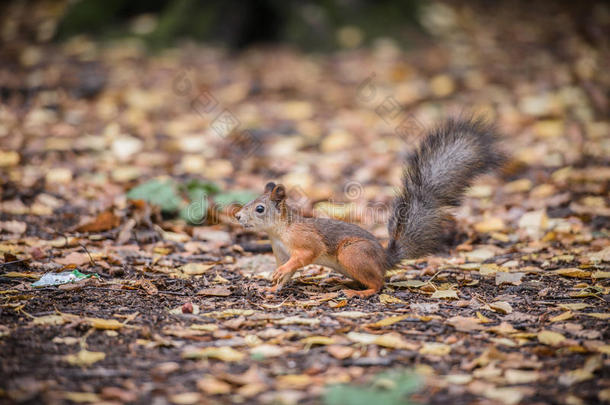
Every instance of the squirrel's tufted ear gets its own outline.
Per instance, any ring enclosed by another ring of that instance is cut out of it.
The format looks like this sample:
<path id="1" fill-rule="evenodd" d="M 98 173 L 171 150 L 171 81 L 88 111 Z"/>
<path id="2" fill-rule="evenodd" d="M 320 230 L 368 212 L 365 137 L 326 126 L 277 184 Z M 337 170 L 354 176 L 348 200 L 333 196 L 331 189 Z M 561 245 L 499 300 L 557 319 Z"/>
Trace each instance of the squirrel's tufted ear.
<path id="1" fill-rule="evenodd" d="M 264 193 L 270 193 L 276 186 L 277 185 L 273 182 L 268 182 L 270 183 L 267 183 L 264 189 Z"/>
<path id="2" fill-rule="evenodd" d="M 275 202 L 279 202 L 283 201 L 286 197 L 285 187 L 284 186 L 280 184 L 281 185 L 276 185 L 273 189 L 271 193 L 271 200 Z"/>

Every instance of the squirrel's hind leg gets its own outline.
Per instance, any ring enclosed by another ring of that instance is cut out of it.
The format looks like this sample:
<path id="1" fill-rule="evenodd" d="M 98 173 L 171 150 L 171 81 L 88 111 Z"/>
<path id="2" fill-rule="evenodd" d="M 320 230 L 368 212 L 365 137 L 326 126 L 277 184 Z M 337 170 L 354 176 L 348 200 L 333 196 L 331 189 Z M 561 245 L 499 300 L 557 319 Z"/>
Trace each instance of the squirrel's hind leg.
<path id="1" fill-rule="evenodd" d="M 364 290 L 355 290 L 347 289 L 343 290 L 348 297 L 359 296 L 357 297 L 365 298 L 375 294 L 380 291 L 384 283 L 384 261 L 383 252 L 374 244 L 370 241 L 366 240 L 360 240 L 356 241 L 350 241 L 339 247 L 337 257 L 339 262 L 345 270 L 345 274 L 349 277 L 368 288 Z"/>

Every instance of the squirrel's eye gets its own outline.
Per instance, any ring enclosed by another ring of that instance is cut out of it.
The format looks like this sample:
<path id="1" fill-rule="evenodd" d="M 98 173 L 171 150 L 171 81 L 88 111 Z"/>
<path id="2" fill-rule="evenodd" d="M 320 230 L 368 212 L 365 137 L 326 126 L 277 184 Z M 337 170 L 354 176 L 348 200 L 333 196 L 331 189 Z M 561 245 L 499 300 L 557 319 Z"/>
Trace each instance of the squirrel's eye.
<path id="1" fill-rule="evenodd" d="M 257 213 L 263 213 L 265 208 L 264 207 L 263 205 L 258 205 L 255 210 L 256 210 Z"/>

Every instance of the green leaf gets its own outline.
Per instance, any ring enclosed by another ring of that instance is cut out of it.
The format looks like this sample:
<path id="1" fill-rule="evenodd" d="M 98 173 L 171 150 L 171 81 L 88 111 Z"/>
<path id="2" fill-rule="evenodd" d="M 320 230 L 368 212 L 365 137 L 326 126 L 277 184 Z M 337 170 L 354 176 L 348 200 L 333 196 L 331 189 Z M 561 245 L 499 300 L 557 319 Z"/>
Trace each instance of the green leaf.
<path id="1" fill-rule="evenodd" d="M 186 182 L 183 186 L 186 190 L 190 200 L 194 200 L 199 197 L 202 192 L 208 195 L 219 193 L 221 189 L 218 185 L 212 182 L 197 179 L 193 179 Z"/>
<path id="2" fill-rule="evenodd" d="M 232 203 L 238 203 L 243 205 L 256 198 L 258 194 L 245 190 L 237 190 L 235 191 L 231 191 L 218 194 L 214 197 L 214 202 L 218 208 L 222 208 Z"/>
<path id="3" fill-rule="evenodd" d="M 127 198 L 133 200 L 143 200 L 151 204 L 159 206 L 162 211 L 171 213 L 177 211 L 183 203 L 176 190 L 175 184 L 171 181 L 150 180 L 131 189 L 127 194 Z"/>
<path id="4" fill-rule="evenodd" d="M 371 404 L 398 405 L 407 405 L 412 403 L 407 400 L 406 396 L 416 391 L 419 386 L 419 378 L 414 374 L 407 372 L 390 372 L 378 375 L 373 383 L 369 386 L 337 385 L 333 386 L 326 390 L 324 397 L 324 404 L 329 405 L 367 405 Z"/>

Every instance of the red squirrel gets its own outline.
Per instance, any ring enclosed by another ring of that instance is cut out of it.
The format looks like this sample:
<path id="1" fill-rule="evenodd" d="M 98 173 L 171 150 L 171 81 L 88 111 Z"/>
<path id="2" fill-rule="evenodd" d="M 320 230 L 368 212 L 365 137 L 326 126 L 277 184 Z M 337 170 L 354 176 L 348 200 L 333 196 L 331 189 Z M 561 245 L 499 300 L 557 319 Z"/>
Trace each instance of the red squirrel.
<path id="1" fill-rule="evenodd" d="M 402 260 L 416 258 L 435 252 L 441 247 L 443 230 L 450 215 L 446 208 L 458 206 L 464 193 L 475 177 L 501 165 L 506 159 L 498 147 L 498 137 L 492 127 L 479 119 L 448 119 L 427 134 L 417 149 L 406 158 L 400 191 L 394 200 L 388 224 L 389 242 L 386 248 L 370 233 L 354 224 L 332 219 L 304 217 L 286 204 L 286 188 L 282 185 L 269 182 L 261 196 L 248 203 L 235 214 L 235 218 L 247 229 L 266 232 L 269 236 L 278 267 L 272 275 L 273 286 L 269 291 L 276 292 L 286 283 L 299 268 L 312 264 L 327 266 L 365 286 L 364 290 L 345 289 L 344 293 L 349 297 L 368 297 L 379 292 L 383 286 L 385 273 Z"/>

